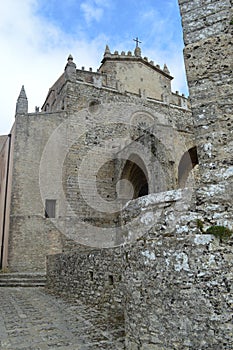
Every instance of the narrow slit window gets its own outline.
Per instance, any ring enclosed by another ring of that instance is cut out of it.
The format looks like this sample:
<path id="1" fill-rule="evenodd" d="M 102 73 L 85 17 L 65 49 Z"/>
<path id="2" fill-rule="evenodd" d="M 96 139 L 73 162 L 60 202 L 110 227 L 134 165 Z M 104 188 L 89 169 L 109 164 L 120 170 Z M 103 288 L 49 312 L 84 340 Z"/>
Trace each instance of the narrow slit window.
<path id="1" fill-rule="evenodd" d="M 114 280 L 113 275 L 109 275 L 108 277 L 109 285 L 113 285 L 114 284 Z"/>
<path id="2" fill-rule="evenodd" d="M 89 271 L 90 280 L 93 281 L 94 279 L 94 275 L 93 271 Z"/>
<path id="3" fill-rule="evenodd" d="M 55 218 L 56 212 L 56 200 L 46 199 L 45 204 L 45 217 L 48 218 Z"/>

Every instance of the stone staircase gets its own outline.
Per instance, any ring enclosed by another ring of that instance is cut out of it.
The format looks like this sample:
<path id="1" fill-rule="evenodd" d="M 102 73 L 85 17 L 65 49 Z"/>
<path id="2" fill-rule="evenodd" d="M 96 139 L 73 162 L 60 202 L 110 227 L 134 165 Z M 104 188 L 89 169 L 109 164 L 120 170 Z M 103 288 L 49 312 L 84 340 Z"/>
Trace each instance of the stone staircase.
<path id="1" fill-rule="evenodd" d="M 0 273 L 0 287 L 44 287 L 46 283 L 46 274 L 44 273 L 26 273 L 28 272 L 23 273 L 19 273 L 15 272 L 17 273 Z"/>

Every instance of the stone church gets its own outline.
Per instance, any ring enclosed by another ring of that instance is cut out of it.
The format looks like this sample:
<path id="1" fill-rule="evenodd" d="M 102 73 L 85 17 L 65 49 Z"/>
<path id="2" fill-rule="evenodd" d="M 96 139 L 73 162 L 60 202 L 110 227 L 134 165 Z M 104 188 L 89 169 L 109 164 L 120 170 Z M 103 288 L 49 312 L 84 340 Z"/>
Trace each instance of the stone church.
<path id="1" fill-rule="evenodd" d="M 172 190 L 183 187 L 190 171 L 197 163 L 196 149 L 193 133 L 193 124 L 189 101 L 185 96 L 171 90 L 172 77 L 166 65 L 162 67 L 142 55 L 137 41 L 134 52 L 111 53 L 107 45 L 99 69 L 95 72 L 84 68 L 78 69 L 70 54 L 64 72 L 50 89 L 41 110 L 36 109 L 35 113 L 28 113 L 28 104 L 25 91 L 23 86 L 17 101 L 15 121 L 10 135 L 1 137 L 1 267 L 8 267 L 12 271 L 44 271 L 46 256 L 73 248 L 77 243 L 95 247 L 111 247 L 124 243 L 125 238 L 120 228 L 122 208 L 127 201 L 144 195 Z"/>
<path id="2" fill-rule="evenodd" d="M 69 56 L 64 72 L 50 89 L 41 111 L 37 107 L 35 113 L 28 113 L 26 92 L 23 87 L 17 101 L 15 122 L 9 135 L 0 137 L 0 214 L 1 268 L 20 272 L 47 271 L 47 290 L 75 301 L 80 301 L 99 310 L 99 328 L 105 323 L 116 337 L 108 349 L 147 350 L 229 350 L 233 348 L 233 271 L 232 266 L 233 196 L 232 39 L 232 0 L 179 0 L 185 45 L 184 56 L 190 95 L 190 100 L 181 94 L 171 91 L 172 76 L 167 66 L 160 66 L 142 55 L 137 40 L 134 52 L 111 52 L 107 46 L 98 72 L 76 68 L 73 58 Z"/>

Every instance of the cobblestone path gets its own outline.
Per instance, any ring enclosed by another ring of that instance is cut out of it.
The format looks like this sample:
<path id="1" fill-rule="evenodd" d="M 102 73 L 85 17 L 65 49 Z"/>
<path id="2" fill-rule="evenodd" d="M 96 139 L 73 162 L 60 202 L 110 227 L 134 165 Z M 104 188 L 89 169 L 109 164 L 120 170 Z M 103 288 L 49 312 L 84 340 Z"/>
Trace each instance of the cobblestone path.
<path id="1" fill-rule="evenodd" d="M 122 338 L 123 334 L 123 329 L 114 330 L 116 331 L 111 330 L 111 324 L 102 318 L 96 310 L 79 303 L 71 304 L 61 299 L 49 294 L 42 288 L 0 288 L 0 349 L 3 350 L 30 350 L 60 349 L 63 350 L 90 350 L 102 349 L 111 350 L 120 350 L 124 349 Z"/>

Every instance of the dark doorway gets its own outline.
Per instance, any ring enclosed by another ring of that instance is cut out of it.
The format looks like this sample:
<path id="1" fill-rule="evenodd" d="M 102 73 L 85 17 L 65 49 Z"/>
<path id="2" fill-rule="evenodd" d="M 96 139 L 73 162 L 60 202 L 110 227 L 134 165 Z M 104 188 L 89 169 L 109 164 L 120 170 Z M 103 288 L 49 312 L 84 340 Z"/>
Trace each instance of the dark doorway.
<path id="1" fill-rule="evenodd" d="M 141 158 L 136 155 L 132 155 L 126 162 L 123 169 L 121 177 L 121 179 L 125 179 L 129 181 L 131 184 L 133 188 L 133 199 L 146 195 L 148 195 L 149 191 L 148 181 L 148 177 L 146 169 L 144 163 Z M 125 188 L 124 190 L 125 194 L 127 192 L 127 188 Z"/>

